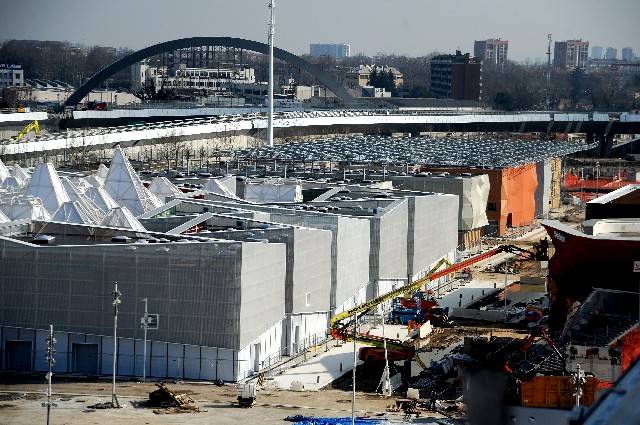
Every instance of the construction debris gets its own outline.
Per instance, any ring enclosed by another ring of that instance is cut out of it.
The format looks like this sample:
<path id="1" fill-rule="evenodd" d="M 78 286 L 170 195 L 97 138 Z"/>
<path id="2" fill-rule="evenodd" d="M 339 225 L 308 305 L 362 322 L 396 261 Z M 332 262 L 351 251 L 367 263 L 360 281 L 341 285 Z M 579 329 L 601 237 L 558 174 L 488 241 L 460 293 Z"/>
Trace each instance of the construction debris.
<path id="1" fill-rule="evenodd" d="M 195 413 L 201 411 L 195 403 L 187 394 L 177 394 L 163 384 L 156 384 L 158 389 L 149 393 L 149 404 L 152 406 L 162 407 L 159 409 L 154 409 L 153 412 L 157 414 L 182 413 Z"/>

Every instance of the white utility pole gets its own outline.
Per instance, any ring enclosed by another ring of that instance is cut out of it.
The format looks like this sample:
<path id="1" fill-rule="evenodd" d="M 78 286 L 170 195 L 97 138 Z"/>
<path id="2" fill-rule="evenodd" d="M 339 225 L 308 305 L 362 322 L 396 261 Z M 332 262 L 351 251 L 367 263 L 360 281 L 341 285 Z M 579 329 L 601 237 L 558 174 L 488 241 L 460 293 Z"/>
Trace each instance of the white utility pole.
<path id="1" fill-rule="evenodd" d="M 505 271 L 504 290 L 504 301 L 505 313 L 506 315 L 507 301 L 508 275 L 508 271 L 509 259 L 508 256 L 505 261 Z"/>
<path id="2" fill-rule="evenodd" d="M 268 122 L 267 143 L 271 148 L 273 145 L 273 114 L 274 76 L 274 60 L 273 56 L 274 44 L 274 14 L 275 4 L 274 0 L 270 0 L 269 7 L 270 11 L 269 32 L 268 40 L 269 48 L 269 71 L 268 94 Z"/>
<path id="3" fill-rule="evenodd" d="M 389 369 L 388 355 L 386 339 L 385 328 L 385 319 L 384 308 L 381 315 L 382 323 L 383 342 L 385 361 L 385 365 L 380 384 L 383 395 L 387 396 L 387 397 L 391 396 L 390 370 Z"/>
<path id="4" fill-rule="evenodd" d="M 352 383 L 352 413 L 351 417 L 352 421 L 352 425 L 355 425 L 355 410 L 356 388 L 356 377 L 357 355 L 356 351 L 357 328 L 357 313 L 354 313 L 354 319 L 353 342 L 353 360 Z"/>
<path id="5" fill-rule="evenodd" d="M 142 323 L 144 331 L 144 337 L 143 358 L 143 382 L 146 381 L 146 364 L 147 342 L 148 319 L 148 299 L 143 297 L 142 301 L 144 304 L 144 314 Z"/>
<path id="6" fill-rule="evenodd" d="M 113 304 L 114 308 L 114 331 L 113 336 L 114 340 L 113 353 L 113 359 L 112 382 L 112 408 L 120 408 L 119 402 L 118 402 L 116 394 L 116 383 L 117 361 L 117 326 L 118 306 L 121 302 L 120 298 L 122 294 L 118 289 L 117 280 L 114 284 L 114 290 L 112 294 L 114 298 Z"/>

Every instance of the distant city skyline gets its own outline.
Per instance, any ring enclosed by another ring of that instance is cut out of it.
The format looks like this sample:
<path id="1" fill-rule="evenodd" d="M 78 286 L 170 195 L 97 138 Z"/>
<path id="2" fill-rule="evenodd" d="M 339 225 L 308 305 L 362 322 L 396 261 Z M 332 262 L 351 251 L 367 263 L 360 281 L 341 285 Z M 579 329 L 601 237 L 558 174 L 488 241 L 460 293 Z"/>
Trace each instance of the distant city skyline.
<path id="1" fill-rule="evenodd" d="M 534 2 L 515 2 L 507 0 L 490 0 L 469 2 L 434 0 L 370 0 L 365 7 L 358 2 L 327 0 L 320 2 L 304 2 L 304 8 L 299 0 L 278 0 L 276 4 L 276 46 L 297 54 L 307 54 L 311 43 L 345 43 L 351 45 L 351 56 L 361 53 L 373 56 L 379 53 L 418 56 L 436 52 L 451 53 L 458 49 L 464 52 L 473 52 L 474 41 L 495 38 L 509 39 L 509 58 L 518 61 L 544 59 L 547 43 L 546 33 L 552 33 L 554 41 L 582 39 L 598 46 L 630 47 L 640 52 L 640 30 L 635 22 L 640 13 L 640 3 L 636 0 L 617 0 L 614 5 L 596 0 L 541 0 Z M 158 42 L 190 36 L 228 36 L 266 41 L 267 1 L 238 2 L 198 0 L 178 2 L 139 0 L 135 1 L 59 0 L 52 2 L 22 0 L 4 5 L 0 28 L 0 40 L 15 39 L 59 40 L 76 43 L 139 49 Z"/>

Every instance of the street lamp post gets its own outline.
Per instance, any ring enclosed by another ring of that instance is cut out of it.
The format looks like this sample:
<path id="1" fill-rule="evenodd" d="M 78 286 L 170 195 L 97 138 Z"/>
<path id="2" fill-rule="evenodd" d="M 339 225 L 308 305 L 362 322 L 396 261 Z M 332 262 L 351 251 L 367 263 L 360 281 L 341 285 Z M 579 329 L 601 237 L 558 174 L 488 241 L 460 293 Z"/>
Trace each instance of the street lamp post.
<path id="1" fill-rule="evenodd" d="M 596 163 L 596 193 L 599 194 L 599 186 L 600 168 L 600 164 L 598 160 Z"/>
<path id="2" fill-rule="evenodd" d="M 112 293 L 114 300 L 113 299 L 114 313 L 114 331 L 113 336 L 114 340 L 113 351 L 113 358 L 112 381 L 112 408 L 119 408 L 120 406 L 116 394 L 116 382 L 117 360 L 117 328 L 118 306 L 121 302 L 121 293 L 118 289 L 118 285 L 117 280 L 114 284 L 114 290 Z"/>
<path id="3" fill-rule="evenodd" d="M 144 310 L 143 323 L 142 323 L 144 331 L 144 336 L 143 357 L 143 382 L 146 381 L 146 364 L 147 342 L 148 320 L 148 300 L 149 299 L 145 298 L 141 300 L 144 304 Z"/>

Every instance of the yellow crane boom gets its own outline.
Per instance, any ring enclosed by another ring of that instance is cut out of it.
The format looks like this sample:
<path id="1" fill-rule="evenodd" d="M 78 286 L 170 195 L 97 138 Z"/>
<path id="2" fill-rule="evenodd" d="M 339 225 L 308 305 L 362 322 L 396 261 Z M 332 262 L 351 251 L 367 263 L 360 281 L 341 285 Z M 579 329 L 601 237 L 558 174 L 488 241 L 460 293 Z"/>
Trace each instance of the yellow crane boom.
<path id="1" fill-rule="evenodd" d="M 40 128 L 39 124 L 37 120 L 35 120 L 31 123 L 30 123 L 23 128 L 15 137 L 16 140 L 19 141 L 23 139 L 30 131 L 34 131 L 35 134 L 38 135 L 40 134 Z"/>

